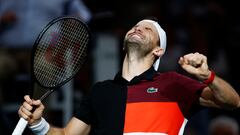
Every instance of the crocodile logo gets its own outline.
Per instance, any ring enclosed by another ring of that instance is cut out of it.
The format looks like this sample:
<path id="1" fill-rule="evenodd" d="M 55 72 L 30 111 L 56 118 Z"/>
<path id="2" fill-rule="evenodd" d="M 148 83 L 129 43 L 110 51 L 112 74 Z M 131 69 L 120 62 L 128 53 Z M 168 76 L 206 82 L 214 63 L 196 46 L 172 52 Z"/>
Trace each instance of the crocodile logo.
<path id="1" fill-rule="evenodd" d="M 147 93 L 154 93 L 158 92 L 158 88 L 151 87 L 147 89 Z"/>

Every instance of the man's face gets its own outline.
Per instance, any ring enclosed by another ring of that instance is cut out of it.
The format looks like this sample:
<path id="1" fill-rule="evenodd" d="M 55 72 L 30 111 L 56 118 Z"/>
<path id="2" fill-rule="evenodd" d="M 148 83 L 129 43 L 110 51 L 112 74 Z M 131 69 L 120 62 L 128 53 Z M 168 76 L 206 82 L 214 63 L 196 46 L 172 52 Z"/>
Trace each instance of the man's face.
<path id="1" fill-rule="evenodd" d="M 124 49 L 128 52 L 136 51 L 140 53 L 142 53 L 142 55 L 145 55 L 151 52 L 154 47 L 159 46 L 159 37 L 157 31 L 155 27 L 152 23 L 145 21 L 141 21 L 138 23 L 127 32 L 124 41 Z"/>

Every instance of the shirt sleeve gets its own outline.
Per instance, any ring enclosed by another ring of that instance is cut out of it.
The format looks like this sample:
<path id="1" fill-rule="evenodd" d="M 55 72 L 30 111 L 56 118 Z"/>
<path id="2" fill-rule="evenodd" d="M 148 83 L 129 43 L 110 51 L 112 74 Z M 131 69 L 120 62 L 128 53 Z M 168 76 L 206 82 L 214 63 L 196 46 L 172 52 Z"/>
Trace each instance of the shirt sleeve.
<path id="1" fill-rule="evenodd" d="M 74 117 L 75 117 L 87 124 L 90 125 L 93 117 L 92 101 L 92 94 L 96 86 L 96 84 L 95 84 L 89 93 L 83 96 L 81 101 L 74 113 Z"/>

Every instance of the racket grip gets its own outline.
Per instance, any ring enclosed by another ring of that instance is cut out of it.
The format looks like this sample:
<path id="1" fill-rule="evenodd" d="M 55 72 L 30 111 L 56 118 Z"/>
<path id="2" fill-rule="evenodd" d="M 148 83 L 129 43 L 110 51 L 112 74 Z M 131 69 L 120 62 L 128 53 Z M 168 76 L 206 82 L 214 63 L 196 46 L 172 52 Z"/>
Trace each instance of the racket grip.
<path id="1" fill-rule="evenodd" d="M 13 135 L 22 135 L 22 134 L 28 123 L 29 122 L 24 119 L 24 118 L 20 118 L 20 119 L 17 124 L 12 134 Z"/>

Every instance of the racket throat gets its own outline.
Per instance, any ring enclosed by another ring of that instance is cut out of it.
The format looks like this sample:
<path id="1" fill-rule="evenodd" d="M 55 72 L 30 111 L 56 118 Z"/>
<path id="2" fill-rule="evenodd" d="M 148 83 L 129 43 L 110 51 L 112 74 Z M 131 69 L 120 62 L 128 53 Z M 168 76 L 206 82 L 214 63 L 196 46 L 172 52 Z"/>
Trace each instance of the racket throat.
<path id="1" fill-rule="evenodd" d="M 44 100 L 51 94 L 56 90 L 52 89 L 48 91 L 43 95 L 41 97 L 39 100 L 42 101 Z"/>

